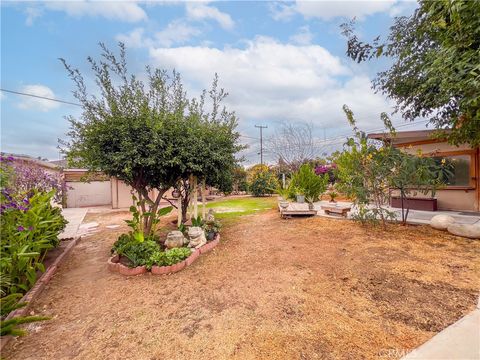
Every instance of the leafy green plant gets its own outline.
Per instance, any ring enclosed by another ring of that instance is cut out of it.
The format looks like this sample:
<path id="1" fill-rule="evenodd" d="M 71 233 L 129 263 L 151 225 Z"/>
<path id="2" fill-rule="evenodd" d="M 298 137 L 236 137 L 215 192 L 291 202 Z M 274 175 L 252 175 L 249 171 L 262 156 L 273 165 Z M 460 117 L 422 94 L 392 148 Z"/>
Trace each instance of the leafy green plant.
<path id="1" fill-rule="evenodd" d="M 8 277 L 10 286 L 3 285 L 2 290 L 7 294 L 27 291 L 35 284 L 37 277 L 37 271 L 45 271 L 43 261 L 48 250 L 57 246 L 59 242 L 58 236 L 67 223 L 61 214 L 61 209 L 52 205 L 52 199 L 56 192 L 53 190 L 47 193 L 32 191 L 33 195 L 28 199 L 24 199 L 24 207 L 17 206 L 5 209 L 1 212 L 0 223 L 2 235 L 1 242 L 0 275 Z"/>
<path id="2" fill-rule="evenodd" d="M 215 219 L 214 221 L 209 222 L 205 222 L 204 226 L 203 224 L 203 229 L 206 235 L 208 241 L 209 240 L 213 240 L 216 234 L 220 232 L 222 225 L 219 221 Z"/>
<path id="3" fill-rule="evenodd" d="M 175 248 L 165 251 L 156 251 L 152 253 L 146 263 L 147 268 L 150 269 L 153 265 L 160 266 L 170 266 L 182 261 L 191 255 L 191 249 L 182 247 L 184 248 Z"/>
<path id="4" fill-rule="evenodd" d="M 285 200 L 287 200 L 291 191 L 290 186 L 290 184 L 286 184 L 286 185 L 284 188 L 279 182 L 277 186 L 275 189 L 273 189 L 274 192 Z"/>
<path id="5" fill-rule="evenodd" d="M 156 251 L 160 251 L 160 247 L 158 243 L 154 240 L 152 238 L 148 238 L 143 241 L 139 241 L 131 235 L 127 234 L 122 234 L 119 238 L 114 244 L 112 248 L 112 253 L 115 253 L 128 259 L 130 267 L 134 267 L 146 265 L 147 261 L 150 257 L 152 253 Z"/>
<path id="6" fill-rule="evenodd" d="M 5 319 L 8 314 L 16 309 L 21 308 L 27 305 L 27 303 L 17 302 L 22 296 L 22 294 L 17 293 L 13 293 L 0 299 L 0 311 L 1 315 L 0 326 L 0 335 L 3 336 L 11 335 L 12 336 L 22 336 L 26 335 L 26 331 L 18 328 L 19 325 L 29 323 L 40 321 L 49 320 L 51 317 L 41 316 L 19 316 L 6 320 Z"/>
<path id="7" fill-rule="evenodd" d="M 251 192 L 254 196 L 262 196 L 269 195 L 274 193 L 274 189 L 276 189 L 278 185 L 278 181 L 275 175 L 270 171 L 266 170 L 262 170 L 255 173 L 252 178 L 250 185 L 249 183 L 249 188 Z"/>
<path id="8" fill-rule="evenodd" d="M 200 215 L 196 218 L 192 217 L 191 222 L 192 222 L 192 226 L 197 227 L 202 227 L 204 224 L 204 222 L 201 216 Z"/>
<path id="9" fill-rule="evenodd" d="M 136 206 L 130 206 L 129 210 L 132 215 L 132 220 L 124 220 L 127 224 L 132 230 L 130 233 L 133 238 L 139 242 L 143 242 L 146 236 L 151 236 L 155 234 L 156 228 L 159 222 L 161 217 L 167 215 L 172 211 L 173 207 L 171 206 L 158 209 L 155 213 L 144 211 L 140 211 L 139 209 L 145 208 L 146 199 L 140 200 L 134 195 L 131 197 L 136 204 Z M 148 221 L 149 227 L 148 232 L 145 228 L 145 225 Z"/>
<path id="10" fill-rule="evenodd" d="M 329 178 L 327 174 L 320 175 L 316 175 L 315 170 L 308 164 L 303 164 L 300 168 L 292 177 L 291 183 L 297 193 L 304 195 L 308 203 L 312 203 L 319 200 L 320 195 L 324 193 L 327 187 Z"/>
<path id="11" fill-rule="evenodd" d="M 123 249 L 123 254 L 130 262 L 131 267 L 141 266 L 145 265 L 147 261 L 153 252 L 160 250 L 159 244 L 152 240 L 146 240 L 143 242 L 131 242 L 126 245 Z"/>

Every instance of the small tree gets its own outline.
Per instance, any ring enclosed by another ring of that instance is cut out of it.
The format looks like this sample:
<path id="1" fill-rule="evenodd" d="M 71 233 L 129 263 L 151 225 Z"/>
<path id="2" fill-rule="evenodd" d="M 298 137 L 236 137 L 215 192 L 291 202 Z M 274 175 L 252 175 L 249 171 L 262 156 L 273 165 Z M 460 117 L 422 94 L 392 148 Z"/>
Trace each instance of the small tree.
<path id="1" fill-rule="evenodd" d="M 216 77 L 210 93 L 214 106 L 210 113 L 203 113 L 204 95 L 198 100 L 188 100 L 179 74 L 174 71 L 171 77 L 163 70 L 146 67 L 147 81 L 142 81 L 127 71 L 125 48 L 121 42 L 119 58 L 101 43 L 102 60 L 98 61 L 88 57 L 99 91 L 99 96 L 89 96 L 84 79 L 79 70 L 73 68 L 61 59 L 76 87 L 73 95 L 82 103 L 83 111 L 79 120 L 69 116 L 71 127 L 69 134 L 70 140 L 62 143 L 70 161 L 91 171 L 102 171 L 107 175 L 121 180 L 134 189 L 144 234 L 151 235 L 152 227 L 158 220 L 159 205 L 166 191 L 191 175 L 205 176 L 214 168 L 227 168 L 234 156 L 231 149 L 236 147 L 236 118 L 224 109 L 219 108 L 219 101 L 226 95 L 223 91 L 216 93 Z"/>
<path id="2" fill-rule="evenodd" d="M 337 154 L 335 161 L 337 166 L 338 188 L 354 202 L 358 209 L 355 218 L 363 223 L 368 222 L 376 223 L 380 219 L 385 228 L 387 220 L 392 220 L 396 218 L 395 213 L 387 208 L 389 196 L 391 189 L 399 189 L 402 202 L 402 223 L 406 224 L 408 213 L 408 201 L 405 200 L 408 195 L 419 191 L 425 194 L 432 193 L 442 184 L 444 170 L 438 167 L 431 158 L 412 155 L 395 148 L 389 144 L 379 147 L 368 140 L 365 133 L 360 131 L 356 126 L 352 111 L 344 105 L 344 110 L 350 123 L 353 127 L 356 137 L 348 139 L 343 152 Z M 382 114 L 382 120 L 394 136 L 395 132 L 386 114 Z"/>
<path id="3" fill-rule="evenodd" d="M 266 170 L 256 172 L 253 176 L 249 186 L 250 190 L 254 196 L 261 196 L 270 195 L 274 193 L 276 188 L 279 186 L 278 181 L 274 173 L 270 171 Z"/>
<path id="4" fill-rule="evenodd" d="M 236 130 L 238 121 L 234 112 L 227 111 L 226 107 L 222 106 L 222 102 L 228 95 L 225 90 L 218 88 L 218 77 L 216 74 L 211 89 L 208 93 L 212 107 L 211 112 L 206 112 L 204 108 L 206 91 L 202 93 L 199 100 L 194 99 L 189 102 L 187 115 L 184 120 L 185 128 L 181 141 L 183 145 L 188 151 L 182 151 L 180 161 L 183 165 L 183 171 L 177 186 L 180 191 L 182 207 L 182 222 L 187 221 L 187 210 L 192 198 L 195 183 L 205 183 L 206 185 L 215 187 L 225 192 L 231 192 L 233 180 L 232 173 L 238 162 L 235 155 L 245 147 L 239 144 L 239 134 Z"/>
<path id="5" fill-rule="evenodd" d="M 406 225 L 409 211 L 409 203 L 407 198 L 411 195 L 414 195 L 419 192 L 425 195 L 429 194 L 433 197 L 437 188 L 443 186 L 448 175 L 451 171 L 448 165 L 444 164 L 437 165 L 433 158 L 412 155 L 397 149 L 391 149 L 390 154 L 391 160 L 394 165 L 389 178 L 391 188 L 399 190 L 400 194 L 401 202 L 402 224 Z"/>
<path id="6" fill-rule="evenodd" d="M 286 169 L 290 171 L 290 172 L 297 171 L 302 164 L 315 158 L 315 147 L 313 139 L 312 128 L 312 124 L 284 124 L 276 130 L 274 135 L 268 140 L 269 148 L 277 157 L 282 171 Z"/>

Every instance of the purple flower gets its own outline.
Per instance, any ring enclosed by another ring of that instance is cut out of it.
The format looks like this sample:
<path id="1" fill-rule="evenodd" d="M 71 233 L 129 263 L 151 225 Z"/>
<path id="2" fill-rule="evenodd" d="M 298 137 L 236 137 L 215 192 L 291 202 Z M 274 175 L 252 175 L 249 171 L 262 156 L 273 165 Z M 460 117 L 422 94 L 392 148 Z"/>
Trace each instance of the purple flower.
<path id="1" fill-rule="evenodd" d="M 18 232 L 19 230 L 20 232 L 25 230 L 23 226 L 18 226 L 17 228 Z"/>
<path id="2" fill-rule="evenodd" d="M 34 227 L 33 226 L 29 226 L 28 230 L 31 231 L 35 230 L 34 229 Z"/>

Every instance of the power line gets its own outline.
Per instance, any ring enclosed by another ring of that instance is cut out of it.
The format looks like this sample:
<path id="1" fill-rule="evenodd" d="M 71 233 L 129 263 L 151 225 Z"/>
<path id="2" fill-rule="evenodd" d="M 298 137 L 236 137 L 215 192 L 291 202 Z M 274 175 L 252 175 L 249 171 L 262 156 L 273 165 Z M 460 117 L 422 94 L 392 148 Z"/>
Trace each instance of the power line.
<path id="1" fill-rule="evenodd" d="M 81 104 L 63 100 L 51 98 L 43 96 L 22 92 L 6 89 L 0 88 L 0 92 L 1 91 L 18 95 L 31 97 L 49 101 L 52 101 L 69 105 L 77 106 L 82 107 Z M 343 139 L 351 134 L 345 134 L 337 136 L 333 138 L 327 139 L 325 137 L 325 131 L 324 134 L 324 139 L 312 142 L 312 144 L 323 143 L 338 139 Z M 262 162 L 263 164 L 263 138 L 262 129 L 268 126 L 259 126 L 255 125 L 255 127 L 260 128 L 260 139 L 261 146 L 260 153 Z M 424 120 L 417 122 L 413 122 L 406 124 L 401 124 L 396 126 L 396 128 L 401 127 L 428 122 L 430 120 Z M 259 138 L 254 137 L 240 134 L 239 136 L 245 138 L 256 140 L 259 140 Z M 364 132 L 380 131 L 385 129 L 383 128 L 373 129 L 367 130 Z M 368 118 L 363 116 L 362 118 L 357 118 L 357 120 L 366 119 Z"/>
<path id="2" fill-rule="evenodd" d="M 82 105 L 80 104 L 62 100 L 46 97 L 38 95 L 31 94 L 22 92 L 19 92 L 11 90 L 1 88 L 0 91 L 1 91 L 14 94 L 19 95 L 37 98 L 44 100 L 47 100 L 62 103 L 70 105 L 79 106 L 81 107 Z"/>
<path id="3" fill-rule="evenodd" d="M 47 97 L 33 94 L 6 89 L 0 88 L 0 92 L 1 91 L 18 95 L 32 97 L 44 100 L 52 101 L 65 104 L 82 107 L 82 105 L 81 104 L 63 100 L 52 98 Z M 240 138 L 241 137 L 247 138 L 255 140 L 259 140 L 260 139 L 255 137 L 239 134 Z"/>

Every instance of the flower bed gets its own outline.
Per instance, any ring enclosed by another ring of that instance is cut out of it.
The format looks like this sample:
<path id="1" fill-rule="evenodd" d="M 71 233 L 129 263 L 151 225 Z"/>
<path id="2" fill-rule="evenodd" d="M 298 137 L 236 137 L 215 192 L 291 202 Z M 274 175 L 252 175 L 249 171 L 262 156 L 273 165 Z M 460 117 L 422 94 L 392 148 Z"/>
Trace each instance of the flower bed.
<path id="1" fill-rule="evenodd" d="M 201 255 L 210 251 L 217 246 L 220 240 L 220 236 L 218 233 L 213 240 L 207 243 L 198 249 L 193 250 L 190 256 L 184 260 L 172 265 L 166 266 L 152 266 L 150 272 L 155 275 L 162 275 L 174 273 L 180 271 L 189 266 Z M 113 272 L 117 272 L 123 275 L 128 276 L 142 275 L 149 272 L 145 266 L 129 267 L 121 263 L 118 254 L 109 258 L 107 262 L 108 269 Z"/>

